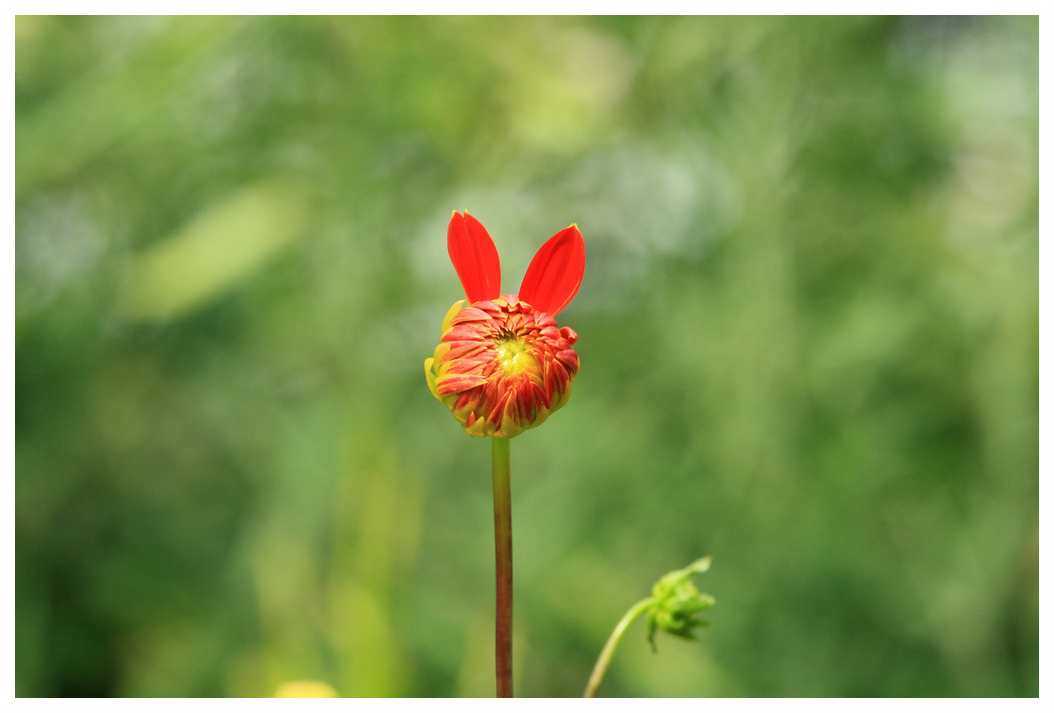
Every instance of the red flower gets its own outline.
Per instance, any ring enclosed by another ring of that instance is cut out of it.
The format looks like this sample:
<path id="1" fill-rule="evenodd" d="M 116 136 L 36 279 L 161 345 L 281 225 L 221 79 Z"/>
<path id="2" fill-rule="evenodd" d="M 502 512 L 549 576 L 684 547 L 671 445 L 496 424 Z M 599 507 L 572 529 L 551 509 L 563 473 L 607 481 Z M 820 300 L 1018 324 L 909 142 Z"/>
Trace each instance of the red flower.
<path id="1" fill-rule="evenodd" d="M 538 250 L 525 275 L 518 295 L 500 295 L 500 262 L 496 248 L 485 228 L 472 215 L 454 213 L 448 228 L 448 251 L 467 295 L 468 308 L 463 300 L 455 303 L 444 320 L 440 345 L 425 363 L 426 378 L 433 395 L 448 406 L 469 435 L 510 438 L 541 423 L 568 400 L 580 359 L 572 347 L 579 336 L 569 327 L 559 328 L 554 318 L 574 298 L 580 286 L 585 266 L 585 245 L 576 224 L 557 233 Z"/>

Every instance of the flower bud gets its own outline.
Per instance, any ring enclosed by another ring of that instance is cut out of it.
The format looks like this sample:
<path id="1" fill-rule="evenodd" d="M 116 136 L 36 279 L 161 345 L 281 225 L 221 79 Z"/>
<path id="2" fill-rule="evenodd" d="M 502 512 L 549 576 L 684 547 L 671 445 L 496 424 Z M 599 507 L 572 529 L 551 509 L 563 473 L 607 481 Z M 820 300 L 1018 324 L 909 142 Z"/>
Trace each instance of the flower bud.
<path id="1" fill-rule="evenodd" d="M 700 593 L 691 580 L 692 575 L 708 571 L 712 558 L 708 557 L 696 561 L 684 569 L 673 571 L 663 576 L 653 587 L 654 604 L 649 613 L 649 641 L 655 649 L 654 636 L 659 629 L 683 638 L 695 639 L 694 628 L 709 626 L 708 621 L 696 617 L 697 615 L 715 603 L 714 598 L 707 594 Z"/>
<path id="2" fill-rule="evenodd" d="M 572 382 L 579 369 L 579 358 L 573 347 L 579 336 L 569 327 L 559 328 L 554 318 L 510 294 L 491 299 L 482 300 L 464 308 L 464 300 L 454 304 L 444 320 L 441 341 L 425 364 L 426 377 L 433 395 L 448 406 L 469 435 L 510 438 L 542 423 L 569 399 Z"/>

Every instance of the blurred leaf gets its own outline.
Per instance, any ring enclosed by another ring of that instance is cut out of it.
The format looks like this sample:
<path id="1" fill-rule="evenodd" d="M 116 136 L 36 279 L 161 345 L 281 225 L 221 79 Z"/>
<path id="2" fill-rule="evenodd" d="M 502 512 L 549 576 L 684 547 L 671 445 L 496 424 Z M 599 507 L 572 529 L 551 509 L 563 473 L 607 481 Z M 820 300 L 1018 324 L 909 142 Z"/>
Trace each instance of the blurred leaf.
<path id="1" fill-rule="evenodd" d="M 295 186 L 276 181 L 268 181 L 243 189 L 201 212 L 179 231 L 142 251 L 134 260 L 121 300 L 121 314 L 128 319 L 171 319 L 204 303 L 232 287 L 254 270 L 304 235 L 310 218 L 310 209 L 305 193 Z"/>

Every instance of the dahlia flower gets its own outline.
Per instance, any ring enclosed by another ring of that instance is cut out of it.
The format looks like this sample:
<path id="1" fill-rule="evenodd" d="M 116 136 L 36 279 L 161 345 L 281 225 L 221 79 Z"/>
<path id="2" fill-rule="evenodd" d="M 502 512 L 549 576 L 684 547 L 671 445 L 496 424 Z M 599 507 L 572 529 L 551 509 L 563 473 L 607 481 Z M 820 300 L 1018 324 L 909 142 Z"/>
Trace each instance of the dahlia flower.
<path id="1" fill-rule="evenodd" d="M 501 269 L 496 247 L 483 225 L 466 211 L 464 215 L 454 212 L 448 228 L 448 251 L 467 298 L 454 304 L 443 321 L 441 341 L 425 364 L 426 379 L 433 395 L 447 405 L 469 435 L 510 438 L 540 424 L 568 401 L 573 381 L 579 369 L 579 358 L 573 347 L 579 336 L 570 327 L 559 327 L 554 317 L 576 296 L 585 268 L 585 246 L 580 232 L 574 224 L 557 233 L 540 248 L 528 268 L 517 295 L 500 293 Z"/>

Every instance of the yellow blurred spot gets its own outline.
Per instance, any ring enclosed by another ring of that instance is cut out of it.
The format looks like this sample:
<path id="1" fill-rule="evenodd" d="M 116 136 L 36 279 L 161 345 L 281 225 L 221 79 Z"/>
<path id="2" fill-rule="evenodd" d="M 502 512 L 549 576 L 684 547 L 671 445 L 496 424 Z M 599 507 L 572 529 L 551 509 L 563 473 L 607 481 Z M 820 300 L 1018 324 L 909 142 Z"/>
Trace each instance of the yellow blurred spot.
<path id="1" fill-rule="evenodd" d="M 172 318 L 207 302 L 235 284 L 282 249 L 305 233 L 310 214 L 307 196 L 293 186 L 277 181 L 264 181 L 239 191 L 204 210 L 171 236 L 148 248 L 134 258 L 129 279 L 118 303 L 119 312 L 126 318 L 143 320 Z"/>
<path id="2" fill-rule="evenodd" d="M 334 698 L 338 697 L 334 689 L 326 683 L 319 681 L 304 680 L 285 683 L 279 686 L 274 695 L 275 698 Z"/>

